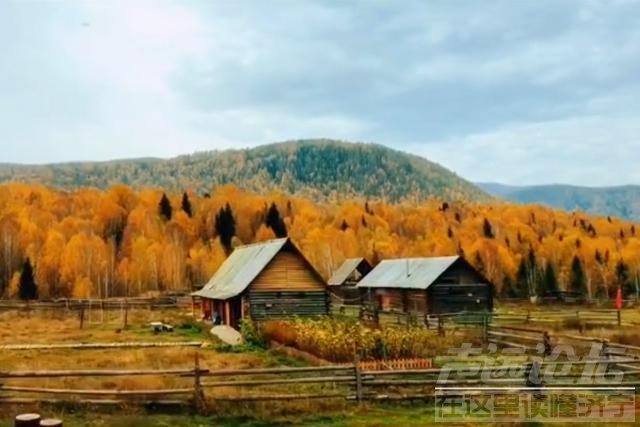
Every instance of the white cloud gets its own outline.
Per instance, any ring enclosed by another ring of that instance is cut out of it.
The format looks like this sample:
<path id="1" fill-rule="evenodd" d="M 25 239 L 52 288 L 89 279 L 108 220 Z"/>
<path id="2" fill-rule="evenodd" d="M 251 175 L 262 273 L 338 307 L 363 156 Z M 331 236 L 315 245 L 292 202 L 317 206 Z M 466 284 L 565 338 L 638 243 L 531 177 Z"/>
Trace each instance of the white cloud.
<path id="1" fill-rule="evenodd" d="M 594 184 L 640 182 L 629 153 L 638 148 L 637 99 L 640 94 L 640 35 L 635 18 L 640 11 L 636 2 L 593 0 L 544 1 L 516 4 L 510 0 L 464 5 L 449 1 L 371 2 L 344 3 L 283 1 L 280 8 L 264 2 L 249 2 L 149 0 L 65 3 L 9 2 L 0 2 L 0 145 L 3 161 L 39 162 L 145 156 L 167 156 L 199 150 L 245 146 L 287 139 L 323 137 L 380 142 L 431 157 L 470 179 L 529 183 L 555 181 Z"/>
<path id="2" fill-rule="evenodd" d="M 640 123 L 635 115 L 588 115 L 561 120 L 532 123 L 516 123 L 488 132 L 470 135 L 463 138 L 426 145 L 415 145 L 408 148 L 459 172 L 464 177 L 473 181 L 492 181 L 497 175 L 505 183 L 520 185 L 563 183 L 593 186 L 617 185 L 623 182 L 640 182 L 640 171 L 633 160 L 633 156 L 640 151 Z"/>

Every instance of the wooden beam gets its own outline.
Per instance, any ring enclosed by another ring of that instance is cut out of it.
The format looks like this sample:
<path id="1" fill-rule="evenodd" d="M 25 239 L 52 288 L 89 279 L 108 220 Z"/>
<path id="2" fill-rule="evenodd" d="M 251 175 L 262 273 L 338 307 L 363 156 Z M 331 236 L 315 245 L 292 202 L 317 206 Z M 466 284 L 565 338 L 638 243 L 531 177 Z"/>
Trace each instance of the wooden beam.
<path id="1" fill-rule="evenodd" d="M 136 348 L 159 347 L 201 347 L 203 343 L 200 341 L 178 341 L 176 342 L 127 342 L 95 343 L 70 343 L 48 344 L 12 344 L 0 345 L 0 350 L 39 350 L 62 349 L 94 349 L 117 348 Z"/>
<path id="2" fill-rule="evenodd" d="M 0 385 L 0 391 L 8 391 L 28 393 L 58 394 L 73 395 L 106 395 L 129 396 L 159 395 L 180 394 L 192 394 L 194 389 L 169 389 L 147 390 L 101 390 L 79 389 L 55 389 L 31 387 Z"/>
<path id="3" fill-rule="evenodd" d="M 0 378 L 44 378 L 67 377 L 80 377 L 117 376 L 134 376 L 157 375 L 168 375 L 191 376 L 195 373 L 192 369 L 166 369 L 164 370 L 70 370 L 16 371 L 0 371 Z"/>
<path id="4" fill-rule="evenodd" d="M 355 377 L 349 376 L 334 376 L 330 377 L 300 378 L 265 380 L 231 381 L 224 381 L 208 382 L 202 383 L 202 387 L 219 387 L 242 386 L 258 386 L 282 384 L 333 383 L 355 382 Z"/>

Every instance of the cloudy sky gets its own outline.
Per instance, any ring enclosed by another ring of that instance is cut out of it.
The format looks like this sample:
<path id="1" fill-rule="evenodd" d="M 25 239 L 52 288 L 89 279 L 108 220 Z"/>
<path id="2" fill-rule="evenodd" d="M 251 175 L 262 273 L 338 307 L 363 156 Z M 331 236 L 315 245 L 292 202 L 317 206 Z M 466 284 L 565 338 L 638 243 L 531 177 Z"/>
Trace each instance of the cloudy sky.
<path id="1" fill-rule="evenodd" d="M 640 1 L 604 0 L 518 0 L 289 1 L 37 0 L 0 0 L 0 162 L 35 163 L 148 156 L 169 156 L 203 150 L 243 147 L 291 139 L 322 137 L 379 143 L 418 154 L 440 163 L 468 179 L 519 184 L 560 182 L 590 185 L 640 183 Z"/>

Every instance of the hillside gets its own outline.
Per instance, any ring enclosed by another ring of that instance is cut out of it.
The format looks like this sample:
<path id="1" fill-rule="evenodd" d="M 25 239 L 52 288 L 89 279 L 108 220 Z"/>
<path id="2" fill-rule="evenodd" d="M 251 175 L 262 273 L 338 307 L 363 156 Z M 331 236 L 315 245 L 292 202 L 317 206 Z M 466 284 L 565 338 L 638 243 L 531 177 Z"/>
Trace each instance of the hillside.
<path id="1" fill-rule="evenodd" d="M 603 215 L 619 217 L 634 220 L 640 220 L 640 186 L 633 185 L 610 187 L 586 187 L 563 185 L 519 186 L 513 186 L 491 183 L 477 183 L 478 186 L 487 192 L 496 196 L 505 198 L 511 201 L 522 203 L 537 203 L 570 211 L 579 210 L 596 215 Z"/>
<path id="2" fill-rule="evenodd" d="M 434 256 L 462 254 L 491 281 L 502 296 L 520 297 L 560 288 L 602 296 L 615 293 L 619 284 L 627 295 L 636 294 L 636 283 L 640 283 L 640 236 L 634 224 L 614 218 L 595 217 L 536 206 L 499 202 L 483 203 L 451 202 L 447 204 L 433 200 L 418 204 L 394 204 L 377 201 L 316 202 L 297 196 L 249 193 L 232 186 L 218 187 L 207 197 L 145 189 L 139 191 L 120 185 L 105 191 L 86 189 L 74 191 L 57 191 L 38 185 L 6 184 L 0 187 L 0 296 L 11 297 L 18 295 L 22 271 L 33 271 L 40 297 L 86 297 L 136 295 L 159 290 L 184 290 L 207 281 L 234 246 L 286 235 L 290 236 L 325 279 L 347 258 L 365 257 L 374 264 L 388 258 Z"/>
<path id="3" fill-rule="evenodd" d="M 188 189 L 201 193 L 208 192 L 216 185 L 231 184 L 248 190 L 261 192 L 275 190 L 301 195 L 319 200 L 330 198 L 348 199 L 353 197 L 378 198 L 392 201 L 433 196 L 449 199 L 488 200 L 488 196 L 476 187 L 443 167 L 426 159 L 373 144 L 356 144 L 327 140 L 308 140 L 266 145 L 251 149 L 205 152 L 168 159 L 138 159 L 93 163 L 73 163 L 36 166 L 26 165 L 0 165 L 0 182 L 17 182 L 38 183 L 65 189 L 92 187 L 103 189 L 120 183 L 136 187 L 159 187 L 168 191 Z"/>

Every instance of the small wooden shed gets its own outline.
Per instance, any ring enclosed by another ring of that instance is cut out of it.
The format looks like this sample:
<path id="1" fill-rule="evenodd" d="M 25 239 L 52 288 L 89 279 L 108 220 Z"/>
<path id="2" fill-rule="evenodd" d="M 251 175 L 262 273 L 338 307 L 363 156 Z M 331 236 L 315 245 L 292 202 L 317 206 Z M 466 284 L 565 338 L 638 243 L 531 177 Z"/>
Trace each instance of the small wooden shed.
<path id="1" fill-rule="evenodd" d="M 325 281 L 289 238 L 281 238 L 237 247 L 205 285 L 192 296 L 202 298 L 203 316 L 209 320 L 214 312 L 218 313 L 223 323 L 237 328 L 241 319 L 248 318 L 259 320 L 297 316 L 312 316 L 328 314 L 328 300 Z"/>
<path id="2" fill-rule="evenodd" d="M 494 287 L 488 280 L 463 258 L 459 256 L 447 257 L 411 258 L 384 260 L 360 281 L 356 287 L 364 291 L 363 296 L 364 303 L 381 311 L 410 313 L 418 315 L 425 314 L 455 313 L 464 311 L 473 312 L 490 312 L 493 308 Z"/>
<path id="3" fill-rule="evenodd" d="M 333 274 L 328 281 L 328 288 L 332 298 L 332 302 L 345 305 L 359 305 L 361 301 L 360 295 L 361 291 L 356 286 L 361 279 L 373 269 L 371 265 L 365 258 L 351 258 L 345 260 Z"/>

